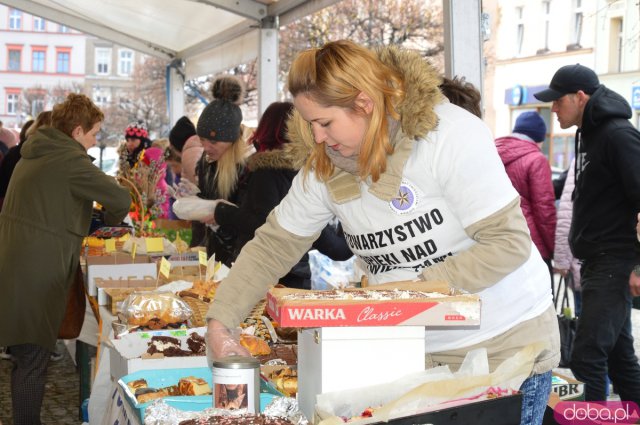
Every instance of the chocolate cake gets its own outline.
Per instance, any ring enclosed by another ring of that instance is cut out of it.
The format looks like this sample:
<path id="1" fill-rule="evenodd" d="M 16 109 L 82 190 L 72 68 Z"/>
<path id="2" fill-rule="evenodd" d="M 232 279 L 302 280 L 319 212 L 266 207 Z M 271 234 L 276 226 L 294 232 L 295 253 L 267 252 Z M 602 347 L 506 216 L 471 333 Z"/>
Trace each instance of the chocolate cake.
<path id="1" fill-rule="evenodd" d="M 269 355 L 257 356 L 261 364 L 264 364 L 269 361 L 279 359 L 283 360 L 285 364 L 292 365 L 296 365 L 298 361 L 297 358 L 297 344 L 275 344 L 271 346 L 271 352 Z"/>
<path id="2" fill-rule="evenodd" d="M 186 342 L 190 350 L 192 351 L 193 355 L 206 355 L 206 346 L 205 337 L 201 336 L 195 332 L 192 332 Z"/>
<path id="3" fill-rule="evenodd" d="M 160 353 L 167 357 L 181 357 L 194 355 L 191 351 L 183 350 L 180 342 L 177 338 L 166 336 L 153 336 L 148 344 L 149 346 L 146 353 L 153 354 Z"/>
<path id="4" fill-rule="evenodd" d="M 292 422 L 285 418 L 279 417 L 273 417 L 262 415 L 263 414 L 257 415 L 245 414 L 247 415 L 217 416 L 211 416 L 206 418 L 192 419 L 185 420 L 180 422 L 179 425 L 212 425 L 210 424 L 219 425 L 293 425 Z"/>

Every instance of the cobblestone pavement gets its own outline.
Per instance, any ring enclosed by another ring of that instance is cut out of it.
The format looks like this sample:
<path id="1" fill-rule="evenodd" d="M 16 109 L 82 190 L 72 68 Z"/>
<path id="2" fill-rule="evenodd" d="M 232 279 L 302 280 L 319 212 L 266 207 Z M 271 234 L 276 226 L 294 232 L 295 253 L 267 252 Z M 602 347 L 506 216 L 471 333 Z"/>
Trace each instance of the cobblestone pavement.
<path id="1" fill-rule="evenodd" d="M 50 361 L 48 369 L 45 394 L 41 416 L 43 424 L 50 425 L 67 425 L 83 423 L 79 418 L 79 374 L 70 355 L 64 346 L 60 344 L 57 349 L 64 354 L 62 359 L 58 361 Z M 0 425 L 13 425 L 11 414 L 10 378 L 12 366 L 12 361 L 0 359 Z"/>
<path id="2" fill-rule="evenodd" d="M 59 361 L 50 363 L 47 376 L 46 393 L 42 413 L 43 423 L 47 425 L 67 425 L 78 424 L 82 422 L 79 418 L 79 374 L 67 350 L 63 346 L 64 357 Z M 13 425 L 11 418 L 10 377 L 12 363 L 7 360 L 0 360 L 0 425 Z M 636 353 L 640 353 L 640 310 L 632 310 L 632 319 Z M 563 370 L 564 374 L 569 370 Z"/>

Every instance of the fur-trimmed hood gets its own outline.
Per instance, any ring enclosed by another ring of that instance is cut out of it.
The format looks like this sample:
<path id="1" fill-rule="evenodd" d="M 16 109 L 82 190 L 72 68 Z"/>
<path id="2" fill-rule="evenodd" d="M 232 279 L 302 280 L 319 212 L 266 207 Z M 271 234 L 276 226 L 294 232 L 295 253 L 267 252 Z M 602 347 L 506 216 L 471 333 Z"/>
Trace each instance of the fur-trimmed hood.
<path id="1" fill-rule="evenodd" d="M 291 170 L 295 171 L 299 169 L 294 166 L 292 158 L 286 154 L 284 150 L 278 149 L 274 150 L 254 153 L 248 160 L 247 165 L 248 169 L 252 172 L 261 169 Z"/>
<path id="2" fill-rule="evenodd" d="M 377 50 L 378 57 L 384 63 L 399 73 L 403 77 L 405 86 L 405 99 L 396 107 L 400 117 L 401 133 L 404 137 L 412 139 L 420 139 L 437 126 L 438 122 L 434 107 L 446 99 L 439 89 L 442 79 L 437 70 L 415 51 L 401 48 L 397 46 L 387 46 Z M 296 134 L 295 126 L 289 126 L 288 138 L 292 143 L 287 144 L 286 150 L 296 168 L 301 168 L 310 154 L 311 148 L 303 143 L 301 135 Z"/>

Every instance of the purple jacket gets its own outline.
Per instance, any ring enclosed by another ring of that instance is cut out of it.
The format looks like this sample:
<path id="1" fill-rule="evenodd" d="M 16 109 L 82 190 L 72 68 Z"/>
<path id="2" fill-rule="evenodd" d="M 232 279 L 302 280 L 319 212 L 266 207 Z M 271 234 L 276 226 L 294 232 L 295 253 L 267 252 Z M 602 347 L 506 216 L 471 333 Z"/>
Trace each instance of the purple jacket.
<path id="1" fill-rule="evenodd" d="M 553 189 L 550 165 L 535 142 L 518 138 L 513 136 L 498 138 L 496 144 L 500 157 L 505 166 L 506 171 L 514 187 L 521 196 L 521 207 L 528 224 L 532 239 L 544 260 L 553 258 L 555 236 L 556 218 L 555 198 Z"/>

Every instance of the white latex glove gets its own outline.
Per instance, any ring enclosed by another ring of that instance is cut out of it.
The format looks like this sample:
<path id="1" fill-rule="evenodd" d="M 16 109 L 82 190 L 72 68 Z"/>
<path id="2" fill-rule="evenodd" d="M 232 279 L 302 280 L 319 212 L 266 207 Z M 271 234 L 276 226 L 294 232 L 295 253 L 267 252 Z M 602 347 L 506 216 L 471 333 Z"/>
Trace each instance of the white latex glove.
<path id="1" fill-rule="evenodd" d="M 205 335 L 208 361 L 209 365 L 211 365 L 212 361 L 233 355 L 237 355 L 241 356 L 250 357 L 250 353 L 239 342 L 239 332 L 235 335 L 220 322 L 212 319 L 208 321 L 207 327 L 207 331 Z"/>

